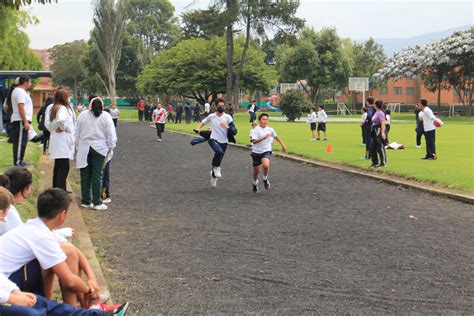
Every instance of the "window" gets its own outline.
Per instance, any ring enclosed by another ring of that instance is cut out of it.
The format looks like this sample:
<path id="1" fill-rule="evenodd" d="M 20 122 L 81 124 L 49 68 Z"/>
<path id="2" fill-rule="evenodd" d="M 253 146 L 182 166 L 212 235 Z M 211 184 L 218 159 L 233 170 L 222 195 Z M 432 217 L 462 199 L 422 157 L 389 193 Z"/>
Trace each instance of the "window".
<path id="1" fill-rule="evenodd" d="M 406 95 L 409 96 L 414 96 L 415 94 L 415 88 L 413 87 L 407 87 L 406 90 Z"/>
<path id="2" fill-rule="evenodd" d="M 380 94 L 383 95 L 387 95 L 387 88 L 386 87 L 382 87 L 380 90 Z"/>
<path id="3" fill-rule="evenodd" d="M 402 87 L 394 87 L 393 90 L 394 94 L 397 95 L 402 95 Z"/>

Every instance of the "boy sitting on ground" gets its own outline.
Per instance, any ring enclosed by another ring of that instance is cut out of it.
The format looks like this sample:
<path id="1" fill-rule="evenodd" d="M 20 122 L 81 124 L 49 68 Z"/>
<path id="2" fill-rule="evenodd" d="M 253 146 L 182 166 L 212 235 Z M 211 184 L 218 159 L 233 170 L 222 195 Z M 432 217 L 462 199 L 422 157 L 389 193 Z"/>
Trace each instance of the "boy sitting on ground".
<path id="1" fill-rule="evenodd" d="M 94 280 L 85 283 L 80 277 L 73 272 L 67 262 L 68 258 L 60 246 L 52 230 L 59 227 L 64 223 L 71 200 L 68 194 L 60 189 L 48 189 L 38 196 L 38 218 L 29 221 L 25 224 L 9 231 L 0 238 L 0 273 L 15 283 L 21 291 L 29 292 L 43 296 L 45 295 L 45 289 L 52 289 L 53 277 L 45 277 L 43 282 L 43 274 L 52 276 L 56 274 L 63 289 L 63 299 L 65 295 L 74 296 L 82 295 L 84 299 L 84 306 L 88 307 L 99 299 L 99 292 Z"/>

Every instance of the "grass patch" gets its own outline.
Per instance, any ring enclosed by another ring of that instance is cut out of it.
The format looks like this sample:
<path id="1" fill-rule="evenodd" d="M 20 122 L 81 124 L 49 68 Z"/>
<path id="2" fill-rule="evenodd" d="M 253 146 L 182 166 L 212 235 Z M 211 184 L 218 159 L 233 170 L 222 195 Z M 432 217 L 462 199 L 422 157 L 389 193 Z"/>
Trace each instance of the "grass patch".
<path id="1" fill-rule="evenodd" d="M 388 166 L 380 172 L 391 173 L 418 180 L 439 183 L 449 187 L 474 193 L 474 165 L 473 161 L 474 153 L 474 129 L 473 118 L 458 117 L 445 119 L 446 124 L 436 132 L 437 153 L 439 158 L 437 161 L 425 161 L 420 159 L 425 155 L 425 146 L 424 141 L 421 149 L 415 148 L 415 122 L 412 114 L 394 114 L 391 119 L 395 120 L 402 118 L 400 122 L 392 123 L 389 139 L 404 144 L 406 149 L 397 151 L 391 150 L 387 151 Z M 357 122 L 352 123 L 328 123 L 328 132 L 329 142 L 309 142 L 310 134 L 309 126 L 304 123 L 271 122 L 271 125 L 284 140 L 290 153 L 318 160 L 342 163 L 367 170 L 371 162 L 359 160 L 364 155 L 365 149 L 361 144 L 361 130 Z M 237 141 L 242 144 L 248 144 L 249 134 L 248 114 L 244 113 L 235 114 L 235 119 L 238 130 Z M 192 130 L 197 124 L 167 124 L 167 129 L 185 132 L 192 134 Z M 332 154 L 326 153 L 326 147 L 328 143 L 332 146 Z M 272 116 L 281 115 L 277 113 L 269 113 Z M 280 150 L 277 143 L 274 148 Z"/>

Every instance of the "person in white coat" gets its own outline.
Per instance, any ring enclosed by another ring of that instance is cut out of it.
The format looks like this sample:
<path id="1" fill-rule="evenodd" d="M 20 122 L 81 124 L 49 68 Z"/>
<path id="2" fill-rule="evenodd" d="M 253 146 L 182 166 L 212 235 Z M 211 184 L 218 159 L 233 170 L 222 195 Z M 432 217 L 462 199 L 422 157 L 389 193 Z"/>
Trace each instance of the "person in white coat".
<path id="1" fill-rule="evenodd" d="M 101 202 L 102 171 L 104 164 L 112 159 L 113 150 L 116 146 L 117 138 L 115 129 L 112 118 L 109 113 L 103 111 L 103 101 L 97 97 L 90 100 L 90 109 L 82 112 L 77 119 L 76 128 L 76 145 L 77 149 L 76 166 L 80 170 L 81 182 L 81 192 L 82 196 L 81 207 L 91 207 L 97 210 L 104 210 L 108 207 Z"/>
<path id="2" fill-rule="evenodd" d="M 66 191 L 67 189 L 67 178 L 70 168 L 70 164 L 69 160 L 74 160 L 75 144 L 75 125 L 76 119 L 74 110 L 68 101 L 69 99 L 69 95 L 67 91 L 63 89 L 57 89 L 54 95 L 54 101 L 52 106 L 48 106 L 47 110 L 47 121 L 45 121 L 45 126 L 50 132 L 49 157 L 54 160 L 53 179 L 52 184 L 53 188 L 60 188 Z"/>

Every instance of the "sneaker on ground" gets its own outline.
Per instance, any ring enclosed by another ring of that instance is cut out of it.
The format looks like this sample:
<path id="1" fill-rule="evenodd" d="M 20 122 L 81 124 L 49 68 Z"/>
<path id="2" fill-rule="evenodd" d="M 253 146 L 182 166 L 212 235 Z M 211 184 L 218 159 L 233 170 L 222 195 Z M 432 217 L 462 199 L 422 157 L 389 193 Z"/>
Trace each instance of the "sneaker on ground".
<path id="1" fill-rule="evenodd" d="M 252 184 L 252 189 L 254 193 L 257 193 L 259 191 L 258 184 L 259 183 L 255 184 Z"/>
<path id="2" fill-rule="evenodd" d="M 162 140 L 163 139 L 158 139 L 158 142 L 161 142 Z"/>
<path id="3" fill-rule="evenodd" d="M 270 189 L 271 185 L 269 180 L 267 179 L 268 180 L 263 180 L 264 186 L 264 187 L 266 190 Z"/>
<path id="4" fill-rule="evenodd" d="M 320 140 L 320 138 L 316 138 L 316 140 Z"/>
<path id="5" fill-rule="evenodd" d="M 324 137 L 324 141 L 327 141 L 329 139 L 325 138 Z"/>
<path id="6" fill-rule="evenodd" d="M 388 165 L 384 164 L 379 164 L 374 167 L 378 168 L 385 167 Z"/>
<path id="7" fill-rule="evenodd" d="M 372 168 L 376 168 L 377 166 L 377 164 L 373 164 L 368 167 Z"/>
<path id="8" fill-rule="evenodd" d="M 213 171 L 210 172 L 211 179 L 210 180 L 212 189 L 213 188 L 215 188 L 216 187 L 218 178 L 216 177 L 215 176 Z"/>
<path id="9" fill-rule="evenodd" d="M 104 204 L 101 204 L 93 206 L 93 209 L 96 210 L 107 210 L 108 208 L 108 206 Z"/>
<path id="10" fill-rule="evenodd" d="M 33 164 L 26 162 L 19 162 L 19 163 L 15 165 L 17 166 L 26 168 L 31 166 Z"/>
<path id="11" fill-rule="evenodd" d="M 89 208 L 87 209 L 92 208 L 93 208 L 93 204 L 81 204 L 80 206 L 84 208 Z"/>
<path id="12" fill-rule="evenodd" d="M 106 312 L 114 312 L 118 310 L 122 305 L 123 304 L 109 304 L 100 303 L 92 305 L 91 305 L 89 309 L 97 309 Z"/>
<path id="13" fill-rule="evenodd" d="M 421 148 L 421 145 L 416 145 L 416 148 Z"/>
<path id="14" fill-rule="evenodd" d="M 217 178 L 221 178 L 222 177 L 221 172 L 221 168 L 219 167 L 213 167 L 214 176 Z"/>
<path id="15" fill-rule="evenodd" d="M 106 303 L 110 300 L 110 296 L 111 297 L 109 292 L 107 290 L 105 293 L 101 293 L 99 296 L 99 303 L 105 304 Z"/>
<path id="16" fill-rule="evenodd" d="M 107 198 L 102 201 L 104 204 L 108 204 L 112 202 L 113 201 L 109 198 Z"/>

